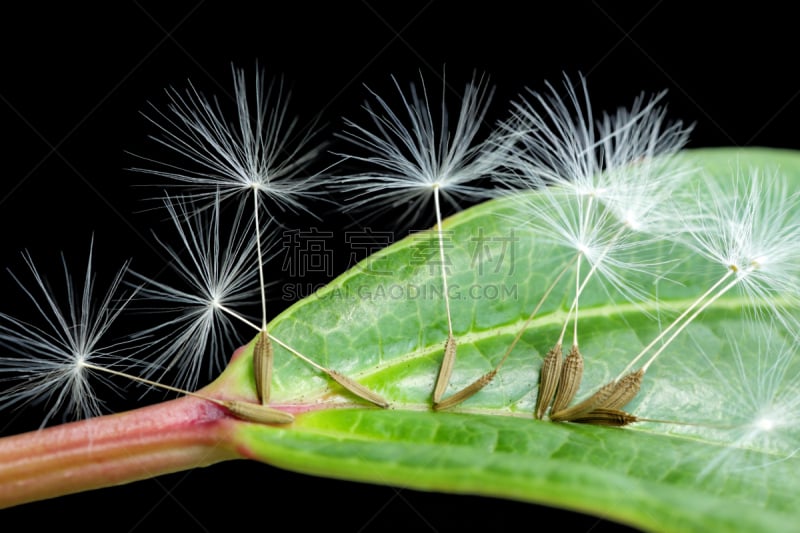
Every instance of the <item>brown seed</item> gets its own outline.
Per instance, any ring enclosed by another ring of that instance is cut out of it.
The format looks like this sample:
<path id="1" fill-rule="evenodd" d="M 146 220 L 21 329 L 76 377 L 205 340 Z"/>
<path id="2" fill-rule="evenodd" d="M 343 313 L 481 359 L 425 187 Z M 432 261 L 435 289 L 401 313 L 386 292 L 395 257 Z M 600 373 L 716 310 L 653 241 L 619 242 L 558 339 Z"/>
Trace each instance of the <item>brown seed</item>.
<path id="1" fill-rule="evenodd" d="M 294 417 L 290 414 L 264 405 L 234 400 L 222 400 L 221 404 L 237 417 L 247 421 L 259 423 L 272 424 L 287 424 L 294 421 Z"/>
<path id="2" fill-rule="evenodd" d="M 614 409 L 598 408 L 580 416 L 574 418 L 570 421 L 574 423 L 579 423 L 603 426 L 622 427 L 638 421 L 637 417 L 624 411 Z"/>
<path id="3" fill-rule="evenodd" d="M 445 344 L 443 357 L 436 383 L 433 395 L 433 401 L 434 405 L 439 403 L 449 384 L 450 378 L 453 370 L 456 357 L 457 344 L 455 339 L 452 334 L 449 334 Z"/>
<path id="4" fill-rule="evenodd" d="M 381 396 L 354 380 L 334 370 L 328 370 L 327 373 L 330 377 L 346 389 L 357 396 L 378 406 L 384 408 L 388 408 L 391 404 Z"/>
<path id="5" fill-rule="evenodd" d="M 273 364 L 273 346 L 266 332 L 262 330 L 259 334 L 254 347 L 253 362 L 257 396 L 262 405 L 266 405 L 269 401 L 270 396 Z"/>
<path id="6" fill-rule="evenodd" d="M 581 384 L 584 362 L 577 345 L 573 345 L 564 362 L 561 372 L 557 392 L 552 407 L 551 411 L 556 412 L 564 410 L 573 400 Z"/>
<path id="7" fill-rule="evenodd" d="M 616 387 L 612 393 L 601 406 L 603 409 L 616 410 L 620 409 L 626 405 L 639 393 L 644 373 L 641 369 L 630 373 L 624 376 L 616 382 Z"/>
<path id="8" fill-rule="evenodd" d="M 489 383 L 490 383 L 497 373 L 497 369 L 493 369 L 493 370 L 483 375 L 466 387 L 447 398 L 433 404 L 433 408 L 438 411 L 448 409 L 466 400 L 481 390 Z"/>
<path id="9" fill-rule="evenodd" d="M 540 374 L 539 388 L 537 400 L 535 407 L 535 418 L 542 419 L 551 403 L 556 392 L 561 375 L 562 360 L 562 347 L 560 343 L 549 350 L 543 362 Z"/>
<path id="10" fill-rule="evenodd" d="M 556 412 L 551 412 L 550 417 L 551 421 L 558 422 L 570 422 L 577 418 L 579 418 L 598 408 L 604 407 L 607 400 L 615 390 L 617 382 L 610 382 L 602 387 L 592 395 L 583 401 L 569 408 Z"/>

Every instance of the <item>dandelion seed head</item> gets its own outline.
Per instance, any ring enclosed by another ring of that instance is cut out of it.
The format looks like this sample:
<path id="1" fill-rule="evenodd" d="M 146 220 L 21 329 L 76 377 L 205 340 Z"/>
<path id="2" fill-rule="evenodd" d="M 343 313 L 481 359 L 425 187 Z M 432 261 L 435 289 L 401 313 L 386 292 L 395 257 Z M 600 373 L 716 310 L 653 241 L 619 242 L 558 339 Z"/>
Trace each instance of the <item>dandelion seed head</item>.
<path id="1" fill-rule="evenodd" d="M 778 424 L 778 420 L 773 417 L 772 413 L 763 413 L 754 422 L 753 426 L 757 431 L 768 432 L 772 431 L 776 428 Z"/>
<path id="2" fill-rule="evenodd" d="M 507 152 L 506 168 L 517 177 L 517 185 L 532 187 L 548 201 L 541 204 L 530 202 L 525 223 L 534 229 L 537 236 L 574 249 L 591 264 L 592 273 L 629 301 L 635 303 L 648 295 L 648 288 L 631 281 L 631 273 L 657 276 L 666 262 L 648 249 L 653 241 L 669 238 L 675 233 L 672 194 L 689 174 L 685 165 L 674 156 L 686 143 L 691 129 L 680 122 L 667 123 L 665 107 L 660 106 L 664 93 L 648 98 L 641 94 L 628 109 L 620 108 L 614 113 L 605 113 L 598 121 L 594 116 L 584 77 L 576 83 L 565 77 L 563 97 L 552 84 L 542 93 L 529 90 L 527 96 L 514 103 L 513 118 L 501 125 L 514 145 Z"/>
<path id="3" fill-rule="evenodd" d="M 256 242 L 252 226 L 252 219 L 244 217 L 245 207 L 241 203 L 229 219 L 225 219 L 229 224 L 222 233 L 223 219 L 219 202 L 214 202 L 214 208 L 193 215 L 188 198 L 166 198 L 165 203 L 177 234 L 180 247 L 168 244 L 156 237 L 170 259 L 170 266 L 179 279 L 174 283 L 165 283 L 137 272 L 131 273 L 142 282 L 137 305 L 147 306 L 148 313 L 165 317 L 158 324 L 139 333 L 138 338 L 155 338 L 152 351 L 158 354 L 145 370 L 145 378 L 161 377 L 170 371 L 175 370 L 174 385 L 187 389 L 195 389 L 203 371 L 210 377 L 222 368 L 230 351 L 238 344 L 236 328 L 223 309 L 251 305 L 259 292 L 256 264 Z"/>
<path id="4" fill-rule="evenodd" d="M 110 328 L 127 304 L 132 294 L 124 294 L 120 287 L 128 266 L 124 264 L 113 279 L 106 293 L 96 301 L 95 277 L 92 265 L 91 247 L 82 286 L 71 274 L 62 255 L 62 271 L 66 297 L 61 299 L 35 264 L 31 255 L 25 251 L 23 258 L 34 283 L 27 283 L 13 273 L 11 275 L 34 306 L 36 320 L 26 321 L 0 312 L 0 345 L 15 355 L 0 358 L 0 378 L 13 384 L 0 395 L 0 408 L 18 407 L 29 404 L 43 404 L 48 409 L 41 426 L 60 413 L 66 418 L 86 418 L 101 414 L 103 404 L 97 397 L 89 378 L 93 373 L 90 364 L 110 367 L 122 365 L 134 366 L 138 363 L 132 357 L 139 347 L 125 341 L 113 343 L 106 341 Z M 115 392 L 119 392 L 112 382 L 101 376 L 96 376 L 99 382 Z"/>
<path id="5" fill-rule="evenodd" d="M 665 92 L 647 99 L 641 94 L 629 109 L 620 108 L 613 114 L 605 113 L 596 121 L 588 94 L 585 78 L 581 76 L 576 84 L 566 76 L 563 85 L 565 95 L 548 83 L 545 92 L 527 91 L 527 95 L 514 103 L 512 118 L 501 125 L 514 149 L 507 151 L 506 166 L 523 186 L 538 188 L 544 185 L 561 187 L 580 196 L 590 196 L 608 204 L 611 209 L 625 208 L 632 200 L 648 204 L 650 211 L 686 173 L 682 166 L 675 163 L 673 156 L 686 144 L 691 127 L 684 127 L 681 122 L 668 123 L 665 118 L 666 110 L 659 105 Z"/>
<path id="6" fill-rule="evenodd" d="M 634 231 L 638 231 L 644 227 L 645 223 L 639 215 L 639 213 L 632 209 L 628 209 L 623 212 L 621 219 L 622 223 L 629 228 Z"/>
<path id="7" fill-rule="evenodd" d="M 769 265 L 769 258 L 766 256 L 760 256 L 751 260 L 750 267 L 753 270 L 758 270 L 764 267 Z"/>
<path id="8" fill-rule="evenodd" d="M 167 93 L 170 102 L 165 111 L 154 107 L 152 113 L 146 117 L 159 131 L 150 138 L 178 157 L 176 163 L 161 162 L 142 157 L 152 166 L 136 168 L 132 170 L 168 179 L 170 183 L 183 189 L 183 194 L 195 201 L 197 210 L 211 206 L 219 193 L 222 200 L 237 196 L 244 198 L 243 192 L 257 191 L 264 197 L 267 210 L 301 212 L 313 215 L 306 205 L 306 200 L 320 197 L 323 174 L 309 172 L 309 167 L 321 150 L 322 146 L 312 144 L 315 133 L 312 127 L 300 130 L 297 119 L 288 116 L 290 95 L 281 81 L 267 85 L 263 72 L 257 70 L 249 91 L 244 70 L 233 69 L 234 87 L 235 121 L 228 120 L 219 99 L 207 97 L 192 85 L 184 92 L 170 88 Z"/>
<path id="9" fill-rule="evenodd" d="M 770 461 L 793 455 L 800 447 L 800 436 L 798 432 L 800 420 L 800 415 L 796 401 L 789 401 L 788 398 L 776 397 L 773 404 L 765 404 L 758 410 L 752 413 L 752 418 L 748 421 L 743 421 L 733 432 L 732 448 L 758 450 L 771 457 Z"/>
<path id="10" fill-rule="evenodd" d="M 590 246 L 583 242 L 579 242 L 575 245 L 578 252 L 590 258 L 595 255 L 595 250 Z"/>
<path id="11" fill-rule="evenodd" d="M 424 81 L 418 86 L 412 83 L 406 92 L 393 77 L 401 102 L 399 112 L 375 92 L 371 92 L 372 100 L 363 106 L 372 122 L 367 126 L 345 119 L 347 129 L 338 135 L 354 148 L 350 153 L 338 153 L 343 159 L 366 163 L 372 167 L 371 171 L 341 177 L 336 188 L 351 196 L 345 209 L 352 210 L 368 209 L 373 212 L 404 205 L 408 208 L 399 217 L 400 223 L 413 224 L 424 211 L 423 207 L 436 192 L 452 208 L 458 208 L 463 200 L 485 199 L 503 189 L 484 187 L 477 182 L 488 177 L 500 164 L 500 146 L 493 134 L 483 140 L 479 140 L 479 132 L 493 92 L 483 79 L 474 80 L 464 88 L 459 112 L 455 120 L 451 119 L 443 92 L 440 109 L 436 109 Z"/>
<path id="12" fill-rule="evenodd" d="M 719 453 L 703 468 L 702 476 L 718 471 L 737 471 L 757 468 L 766 469 L 800 452 L 800 363 L 793 333 L 780 320 L 749 321 L 742 330 L 741 322 L 735 321 L 720 326 L 726 333 L 726 341 L 715 345 L 718 352 L 707 352 L 695 341 L 699 364 L 682 367 L 686 374 L 684 382 L 693 384 L 692 407 L 674 405 L 675 415 L 661 414 L 674 417 L 691 410 L 696 422 L 707 422 L 709 426 L 675 426 L 671 432 L 692 434 L 721 445 Z"/>
<path id="13" fill-rule="evenodd" d="M 710 176 L 692 193 L 693 205 L 685 203 L 681 219 L 686 234 L 681 237 L 687 245 L 700 255 L 734 273 L 738 281 L 737 287 L 753 304 L 753 308 L 770 307 L 769 312 L 797 327 L 797 320 L 786 311 L 791 303 L 800 303 L 800 238 L 800 192 L 790 190 L 786 178 L 776 172 L 744 171 L 737 169 L 731 176 Z"/>

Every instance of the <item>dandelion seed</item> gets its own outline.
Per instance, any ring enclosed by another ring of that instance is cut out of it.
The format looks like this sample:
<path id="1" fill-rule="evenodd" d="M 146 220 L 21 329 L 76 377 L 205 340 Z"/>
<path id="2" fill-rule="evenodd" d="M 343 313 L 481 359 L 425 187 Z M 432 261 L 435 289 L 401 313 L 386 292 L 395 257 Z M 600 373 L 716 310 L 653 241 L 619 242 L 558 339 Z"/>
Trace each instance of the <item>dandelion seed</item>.
<path id="1" fill-rule="evenodd" d="M 613 115 L 604 113 L 599 120 L 594 117 L 584 77 L 578 85 L 565 78 L 566 98 L 548 83 L 546 94 L 529 91 L 528 97 L 514 103 L 513 116 L 502 126 L 508 146 L 506 167 L 511 173 L 510 183 L 517 187 L 537 189 L 537 194 L 520 196 L 519 210 L 521 214 L 514 222 L 527 227 L 539 238 L 575 252 L 575 291 L 561 333 L 553 349 L 560 353 L 571 320 L 573 324 L 570 375 L 581 365 L 578 335 L 579 300 L 590 280 L 598 275 L 610 300 L 617 294 L 632 302 L 641 301 L 647 293 L 632 283 L 630 273 L 653 275 L 664 266 L 664 259 L 645 253 L 651 243 L 666 237 L 672 212 L 666 209 L 670 195 L 686 173 L 674 156 L 686 143 L 691 128 L 684 128 L 681 122 L 666 123 L 666 108 L 658 107 L 664 92 L 646 100 L 643 94 L 636 99 L 630 109 L 620 109 Z M 537 401 L 536 416 L 540 419 L 551 402 L 561 376 L 557 373 L 544 379 L 551 385 Z M 560 383 L 559 410 L 563 410 L 577 387 L 577 383 Z M 591 267 L 582 276 L 582 264 L 585 260 Z"/>
<path id="2" fill-rule="evenodd" d="M 796 238 L 800 231 L 800 192 L 791 192 L 785 179 L 776 173 L 765 176 L 754 170 L 747 177 L 738 171 L 729 187 L 724 187 L 718 178 L 710 177 L 704 182 L 705 189 L 697 192 L 696 204 L 699 210 L 693 213 L 684 211 L 685 243 L 698 254 L 721 266 L 723 271 L 719 279 L 635 357 L 622 373 L 626 373 L 657 344 L 661 343 L 642 367 L 644 372 L 678 334 L 702 312 L 730 290 L 737 287 L 750 302 L 752 312 L 780 322 L 791 331 L 797 331 L 798 321 L 787 310 L 800 301 L 800 241 Z"/>
<path id="3" fill-rule="evenodd" d="M 787 310 L 800 301 L 800 239 L 800 191 L 791 190 L 785 177 L 778 172 L 766 173 L 757 169 L 745 174 L 738 169 L 731 183 L 730 179 L 710 178 L 705 181 L 706 191 L 701 192 L 708 200 L 700 203 L 701 209 L 698 215 L 685 220 L 689 245 L 700 254 L 731 272 L 744 296 L 751 302 L 751 309 L 756 311 L 763 306 L 769 307 L 768 315 L 775 317 L 791 330 L 797 330 L 797 322 Z"/>
<path id="4" fill-rule="evenodd" d="M 170 179 L 190 190 L 185 197 L 207 207 L 231 197 L 252 194 L 257 248 L 257 265 L 262 287 L 262 322 L 266 330 L 266 304 L 264 292 L 263 255 L 260 246 L 262 229 L 259 221 L 260 209 L 264 208 L 270 221 L 276 219 L 279 211 L 301 212 L 315 216 L 306 206 L 307 201 L 320 195 L 321 174 L 307 174 L 308 167 L 321 150 L 321 146 L 312 147 L 313 130 L 298 131 L 297 120 L 287 117 L 289 94 L 284 92 L 283 83 L 266 87 L 263 72 L 256 71 L 253 95 L 248 96 L 244 71 L 234 69 L 234 95 L 237 113 L 237 123 L 229 123 L 217 99 L 209 100 L 192 86 L 185 95 L 175 90 L 168 91 L 171 101 L 168 113 L 158 112 L 156 118 L 149 119 L 161 130 L 161 136 L 152 138 L 183 158 L 190 166 L 185 168 L 164 164 L 170 171 L 139 168 L 135 170 Z"/>
<path id="5" fill-rule="evenodd" d="M 592 280 L 596 279 L 611 300 L 621 297 L 630 302 L 637 303 L 649 296 L 649 291 L 643 289 L 634 280 L 657 275 L 669 261 L 660 255 L 654 255 L 651 245 L 659 240 L 654 236 L 643 235 L 619 224 L 609 210 L 590 199 L 577 197 L 548 188 L 538 192 L 533 196 L 521 196 L 518 201 L 517 212 L 521 214 L 514 217 L 514 223 L 530 231 L 531 237 L 566 250 L 575 256 L 575 292 L 566 322 L 573 318 L 576 313 L 580 296 Z M 590 267 L 581 276 L 581 267 L 585 261 Z"/>
<path id="6" fill-rule="evenodd" d="M 227 239 L 220 234 L 222 222 L 219 203 L 215 202 L 212 211 L 190 216 L 191 207 L 183 198 L 173 199 L 167 198 L 165 205 L 179 237 L 180 247 L 170 245 L 156 237 L 170 259 L 169 267 L 179 276 L 182 287 L 170 285 L 136 272 L 132 274 L 144 283 L 138 294 L 142 299 L 166 304 L 164 308 L 146 309 L 157 314 L 173 313 L 177 315 L 139 333 L 136 338 L 158 338 L 152 348 L 160 353 L 144 376 L 150 377 L 176 370 L 175 383 L 186 389 L 196 389 L 201 374 L 205 369 L 209 379 L 224 366 L 228 354 L 237 344 L 236 328 L 224 309 L 252 304 L 257 296 L 256 271 L 252 266 L 256 246 L 249 224 L 243 224 L 243 205 L 239 207 L 230 221 Z"/>
<path id="7" fill-rule="evenodd" d="M 515 141 L 515 149 L 507 153 L 507 164 L 522 188 L 555 185 L 568 190 L 579 196 L 589 196 L 613 203 L 632 194 L 644 201 L 646 195 L 642 192 L 652 187 L 654 192 L 663 189 L 671 181 L 684 175 L 685 171 L 670 157 L 685 146 L 692 128 L 683 126 L 682 122 L 666 122 L 666 107 L 658 107 L 667 92 L 662 92 L 646 100 L 644 93 L 637 98 L 629 109 L 620 108 L 613 116 L 605 112 L 599 120 L 594 116 L 585 78 L 581 76 L 577 85 L 565 76 L 564 84 L 566 99 L 553 85 L 546 83 L 548 93 L 541 93 L 528 89 L 528 98 L 513 103 L 513 117 L 502 125 L 507 139 Z M 648 168 L 659 171 L 641 172 Z"/>
<path id="8" fill-rule="evenodd" d="M 698 346 L 698 352 L 707 365 L 704 374 L 690 373 L 693 382 L 702 384 L 708 398 L 697 399 L 697 417 L 712 417 L 719 413 L 718 398 L 726 398 L 723 411 L 727 416 L 723 422 L 728 429 L 707 433 L 704 437 L 725 443 L 725 449 L 705 467 L 701 475 L 707 475 L 716 470 L 731 471 L 770 466 L 800 453 L 800 365 L 795 344 L 795 332 L 785 330 L 780 322 L 770 320 L 762 322 L 750 322 L 747 328 L 735 336 L 728 335 L 724 357 L 713 359 Z"/>
<path id="9" fill-rule="evenodd" d="M 569 313 L 577 315 L 578 300 L 589 279 L 598 272 L 629 301 L 638 301 L 643 294 L 627 282 L 625 271 L 652 272 L 662 263 L 655 259 L 650 262 L 635 257 L 649 241 L 641 236 L 646 232 L 662 238 L 666 233 L 676 231 L 665 224 L 672 221 L 672 212 L 665 209 L 674 190 L 686 174 L 686 168 L 673 157 L 687 142 L 691 127 L 684 127 L 680 121 L 671 123 L 666 122 L 666 107 L 658 107 L 665 93 L 647 99 L 641 94 L 629 109 L 620 108 L 614 115 L 603 113 L 601 120 L 594 117 L 585 78 L 581 77 L 578 87 L 565 77 L 566 99 L 551 85 L 547 83 L 548 93 L 543 94 L 529 90 L 528 98 L 515 103 L 513 117 L 502 126 L 508 138 L 516 140 L 515 149 L 508 152 L 507 166 L 521 185 L 538 189 L 540 198 L 523 200 L 524 223 L 537 233 L 537 238 L 550 239 L 574 249 L 579 257 L 577 269 L 584 258 L 592 267 L 582 280 L 576 277 L 576 293 Z"/>
<path id="10" fill-rule="evenodd" d="M 366 389 L 347 377 L 325 368 L 269 334 L 236 309 L 252 302 L 259 291 L 255 283 L 256 271 L 250 267 L 256 246 L 248 224 L 242 225 L 244 206 L 240 205 L 231 222 L 229 239 L 225 243 L 220 235 L 221 217 L 219 203 L 215 203 L 210 218 L 205 212 L 189 218 L 185 200 L 166 200 L 167 209 L 180 237 L 186 258 L 177 249 L 157 239 L 171 258 L 170 265 L 184 282 L 184 288 L 178 288 L 134 272 L 135 276 L 144 282 L 139 294 L 144 298 L 165 303 L 166 307 L 162 312 L 177 312 L 178 316 L 138 333 L 137 338 L 159 337 L 153 344 L 159 354 L 145 375 L 149 377 L 158 373 L 162 376 L 172 369 L 177 370 L 176 382 L 184 389 L 195 389 L 208 352 L 212 363 L 208 368 L 209 379 L 221 369 L 227 355 L 237 342 L 235 323 L 242 323 L 258 331 L 258 348 L 254 354 L 254 370 L 256 374 L 256 391 L 263 405 L 268 403 L 273 360 L 271 343 L 275 342 L 363 398 L 383 406 L 389 405 L 385 400 L 372 401 L 379 396 L 365 397 Z M 267 357 L 262 360 L 257 359 L 259 351 Z"/>
<path id="11" fill-rule="evenodd" d="M 800 229 L 800 193 L 790 191 L 786 182 L 779 174 L 771 174 L 765 179 L 755 170 L 746 177 L 737 172 L 730 187 L 724 187 L 711 176 L 694 198 L 698 212 L 682 211 L 686 229 L 686 244 L 698 254 L 722 266 L 723 274 L 667 327 L 636 355 L 615 380 L 605 385 L 594 395 L 577 406 L 550 415 L 553 420 L 570 420 L 577 410 L 586 406 L 620 409 L 637 394 L 642 377 L 649 367 L 696 318 L 730 290 L 738 286 L 750 301 L 759 321 L 768 318 L 780 324 L 796 336 L 797 319 L 786 310 L 798 302 L 800 247 L 796 237 Z M 775 428 L 774 413 L 760 413 L 749 426 L 754 432 Z M 598 397 L 616 388 L 621 391 L 613 401 Z M 650 356 L 638 371 L 630 371 L 646 355 Z"/>
<path id="12" fill-rule="evenodd" d="M 442 224 L 442 202 L 458 209 L 460 199 L 485 199 L 493 193 L 476 182 L 485 178 L 501 163 L 492 138 L 480 142 L 477 138 L 493 92 L 482 79 L 469 83 L 464 90 L 459 114 L 452 131 L 443 93 L 438 121 L 433 118 L 430 100 L 424 82 L 419 90 L 413 83 L 407 95 L 400 87 L 397 80 L 392 78 L 402 101 L 403 112 L 398 115 L 384 99 L 372 92 L 379 108 L 373 109 L 368 103 L 364 106 L 371 119 L 374 130 L 347 120 L 348 130 L 340 136 L 369 155 L 341 155 L 348 159 L 364 162 L 373 166 L 376 171 L 344 177 L 339 188 L 352 195 L 347 210 L 367 208 L 374 212 L 405 205 L 407 210 L 399 215 L 400 221 L 413 223 L 426 211 L 425 207 L 432 198 L 437 230 L 439 259 L 448 332 L 442 361 L 433 394 L 434 407 L 440 402 L 447 388 L 456 359 L 457 343 L 453 328 L 450 306 Z"/>
<path id="13" fill-rule="evenodd" d="M 233 69 L 236 118 L 234 122 L 229 121 L 217 98 L 209 99 L 192 86 L 184 93 L 174 89 L 167 90 L 170 102 L 166 112 L 155 109 L 153 116 L 148 118 L 160 131 L 160 135 L 151 138 L 184 160 L 186 167 L 146 159 L 157 168 L 135 168 L 136 171 L 167 178 L 188 190 L 187 197 L 206 205 L 235 196 L 255 190 L 270 201 L 267 205 L 270 216 L 286 210 L 312 214 L 305 205 L 305 201 L 320 194 L 314 190 L 320 183 L 321 175 L 305 175 L 310 164 L 321 150 L 321 146 L 312 146 L 314 129 L 299 130 L 297 119 L 288 117 L 289 93 L 282 82 L 266 85 L 263 72 L 257 70 L 252 86 L 253 92 L 248 94 L 245 73 L 240 69 Z"/>
<path id="14" fill-rule="evenodd" d="M 496 193 L 482 186 L 478 181 L 489 176 L 502 162 L 492 136 L 480 142 L 478 136 L 493 94 L 484 79 L 474 80 L 465 87 L 459 114 L 452 131 L 450 118 L 443 93 L 438 121 L 434 117 L 431 103 L 424 81 L 419 89 L 412 83 L 407 94 L 402 90 L 397 80 L 392 78 L 402 102 L 403 112 L 398 114 L 382 97 L 370 92 L 377 104 L 376 110 L 368 103 L 363 106 L 372 121 L 372 130 L 349 120 L 344 120 L 349 129 L 338 135 L 367 154 L 340 154 L 343 158 L 368 164 L 376 170 L 342 177 L 339 189 L 351 195 L 346 210 L 370 209 L 371 213 L 406 205 L 406 210 L 398 215 L 398 224 L 408 226 L 416 224 L 419 217 L 430 212 L 429 203 L 438 199 L 453 209 L 459 209 L 463 200 L 478 200 L 487 198 Z M 441 210 L 434 205 L 434 212 L 441 216 Z"/>
<path id="15" fill-rule="evenodd" d="M 252 192 L 256 255 L 255 259 L 261 293 L 261 331 L 268 334 L 264 267 L 264 253 L 261 247 L 263 230 L 259 219 L 261 208 L 266 209 L 268 224 L 277 218 L 278 211 L 300 212 L 316 216 L 304 205 L 307 200 L 319 197 L 322 174 L 308 174 L 308 168 L 322 146 L 311 146 L 314 129 L 299 130 L 296 119 L 287 117 L 289 94 L 284 92 L 283 82 L 265 87 L 263 72 L 257 71 L 254 84 L 255 94 L 248 97 L 244 72 L 234 69 L 234 92 L 238 121 L 232 124 L 227 121 L 217 99 L 210 100 L 192 87 L 184 94 L 174 90 L 168 91 L 171 102 L 168 113 L 159 112 L 151 120 L 161 131 L 161 136 L 153 138 L 163 146 L 181 156 L 189 165 L 189 169 L 165 164 L 166 170 L 134 169 L 173 180 L 191 189 L 187 197 L 206 207 L 216 205 L 227 198 Z M 272 365 L 270 361 L 256 361 L 257 366 Z M 261 368 L 266 374 L 271 375 L 271 368 Z"/>
<path id="16" fill-rule="evenodd" d="M 11 275 L 33 305 L 42 324 L 37 325 L 0 312 L 0 346 L 16 355 L 0 358 L 0 374 L 13 385 L 0 395 L 0 408 L 10 408 L 30 404 L 45 404 L 48 410 L 42 424 L 42 428 L 60 411 L 65 417 L 86 418 L 98 415 L 103 411 L 103 403 L 95 394 L 92 381 L 97 381 L 111 390 L 119 392 L 117 387 L 105 376 L 94 371 L 93 364 L 104 364 L 115 366 L 136 364 L 131 358 L 136 350 L 127 342 L 103 344 L 103 340 L 133 294 L 124 294 L 119 288 L 129 265 L 125 262 L 111 282 L 107 291 L 98 298 L 95 286 L 95 275 L 92 265 L 93 259 L 92 242 L 82 286 L 77 286 L 63 256 L 61 260 L 65 287 L 65 297 L 61 302 L 27 251 L 23 253 L 23 259 L 33 278 L 33 286 L 29 287 L 15 273 Z"/>

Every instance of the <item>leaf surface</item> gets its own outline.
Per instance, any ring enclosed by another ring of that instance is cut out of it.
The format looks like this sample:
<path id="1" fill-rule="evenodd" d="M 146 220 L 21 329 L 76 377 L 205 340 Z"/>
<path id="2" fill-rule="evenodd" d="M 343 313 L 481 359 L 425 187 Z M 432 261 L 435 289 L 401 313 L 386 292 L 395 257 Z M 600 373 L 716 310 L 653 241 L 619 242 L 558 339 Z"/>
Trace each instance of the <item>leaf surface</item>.
<path id="1" fill-rule="evenodd" d="M 533 420 L 541 360 L 559 336 L 574 290 L 574 274 L 561 279 L 491 385 L 447 413 L 431 411 L 431 395 L 448 332 L 434 232 L 411 235 L 367 259 L 313 295 L 292 306 L 272 322 L 270 333 L 319 363 L 350 376 L 388 399 L 392 408 L 383 410 L 365 405 L 327 377 L 277 346 L 272 405 L 298 413 L 295 423 L 282 427 L 243 423 L 233 437 L 245 456 L 299 472 L 419 489 L 510 498 L 582 511 L 654 531 L 789 531 L 800 522 L 796 499 L 800 486 L 800 433 L 796 424 L 800 390 L 800 363 L 792 350 L 793 336 L 768 318 L 769 301 L 750 303 L 740 291 L 730 291 L 700 315 L 661 355 L 645 375 L 642 391 L 625 409 L 641 418 L 687 423 L 639 422 L 621 429 Z M 506 198 L 482 204 L 449 218 L 444 224 L 451 299 L 458 354 L 447 397 L 494 367 L 548 287 L 573 256 L 566 249 L 529 233 L 517 200 Z M 578 401 L 614 378 L 653 337 L 722 275 L 721 268 L 671 242 L 657 241 L 646 248 L 658 262 L 650 271 L 626 273 L 626 281 L 644 291 L 644 299 L 629 302 L 604 283 L 590 283 L 580 301 L 580 336 L 585 368 Z M 693 168 L 691 180 L 704 180 L 704 172 L 727 175 L 757 167 L 784 172 L 794 189 L 800 189 L 800 153 L 767 149 L 712 149 L 685 152 Z M 213 386 L 247 397 L 252 397 L 251 344 Z M 759 410 L 773 404 L 793 407 L 767 429 L 752 425 Z"/>

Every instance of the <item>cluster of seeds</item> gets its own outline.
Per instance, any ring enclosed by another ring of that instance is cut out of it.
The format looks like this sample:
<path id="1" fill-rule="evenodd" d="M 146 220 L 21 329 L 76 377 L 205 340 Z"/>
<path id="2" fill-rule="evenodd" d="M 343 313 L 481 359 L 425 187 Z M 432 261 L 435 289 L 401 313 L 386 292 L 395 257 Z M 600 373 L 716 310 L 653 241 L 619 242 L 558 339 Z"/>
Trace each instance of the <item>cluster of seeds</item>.
<path id="1" fill-rule="evenodd" d="M 434 220 L 447 329 L 439 369 L 431 395 L 432 410 L 451 410 L 493 382 L 530 323 L 564 277 L 574 273 L 565 323 L 542 363 L 534 419 L 619 426 L 642 420 L 622 409 L 638 394 L 648 368 L 687 326 L 730 289 L 740 289 L 757 311 L 790 332 L 799 331 L 795 315 L 800 279 L 800 197 L 779 174 L 744 173 L 689 182 L 690 170 L 677 153 L 687 144 L 691 128 L 667 119 L 662 94 L 638 97 L 630 107 L 599 115 L 593 111 L 584 78 L 520 95 L 507 118 L 487 128 L 487 109 L 493 93 L 484 79 L 473 79 L 463 90 L 457 115 L 449 115 L 443 94 L 438 109 L 423 82 L 404 91 L 395 80 L 401 104 L 398 110 L 374 92 L 365 107 L 368 122 L 347 121 L 338 139 L 348 147 L 334 154 L 342 161 L 363 166 L 367 171 L 341 176 L 333 170 L 311 173 L 308 165 L 323 152 L 312 128 L 301 130 L 287 112 L 288 94 L 281 83 L 268 85 L 259 72 L 249 86 L 242 70 L 234 70 L 236 113 L 231 122 L 219 103 L 194 88 L 167 91 L 170 105 L 147 115 L 158 131 L 152 138 L 182 161 L 168 164 L 150 160 L 135 170 L 164 178 L 177 191 L 161 199 L 179 235 L 178 246 L 159 240 L 184 286 L 171 286 L 135 271 L 127 292 L 120 281 L 129 268 L 125 264 L 98 307 L 94 305 L 91 256 L 82 288 L 77 290 L 65 263 L 68 307 L 62 308 L 28 254 L 24 256 L 35 283 L 33 290 L 15 277 L 46 323 L 40 327 L 0 313 L 0 344 L 14 355 L 0 357 L 0 371 L 13 383 L 0 397 L 0 408 L 47 400 L 53 413 L 62 409 L 84 418 L 101 410 L 88 381 L 88 374 L 124 376 L 154 386 L 171 371 L 178 377 L 167 389 L 193 394 L 203 370 L 218 371 L 230 347 L 236 343 L 235 324 L 243 323 L 257 331 L 253 362 L 259 404 L 211 399 L 241 418 L 269 423 L 291 423 L 293 416 L 269 406 L 276 343 L 363 401 L 385 408 L 392 402 L 336 369 L 325 367 L 273 335 L 267 323 L 266 244 L 286 211 L 315 216 L 312 204 L 333 190 L 346 196 L 345 211 L 396 212 L 399 223 L 414 224 L 427 215 Z M 453 327 L 442 221 L 445 210 L 503 194 L 516 194 L 519 219 L 514 221 L 539 238 L 570 250 L 570 256 L 496 366 L 448 395 L 458 359 L 459 339 Z M 586 287 L 596 278 L 635 304 L 646 296 L 626 275 L 651 269 L 662 259 L 638 260 L 636 250 L 655 241 L 676 242 L 720 267 L 720 278 L 673 320 L 613 379 L 576 404 L 584 367 L 579 340 L 580 301 Z M 121 343 L 101 346 L 101 339 L 132 298 L 164 302 L 177 314 Z M 261 302 L 260 324 L 236 309 L 256 296 Z M 117 367 L 142 369 L 141 378 Z M 222 213 L 228 203 L 236 204 L 232 215 Z M 144 361 L 144 352 L 159 354 L 153 361 Z M 570 348 L 564 350 L 565 337 L 571 332 Z"/>

